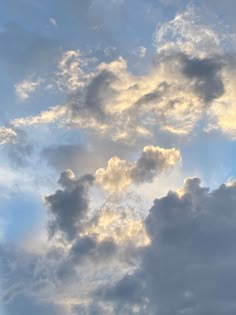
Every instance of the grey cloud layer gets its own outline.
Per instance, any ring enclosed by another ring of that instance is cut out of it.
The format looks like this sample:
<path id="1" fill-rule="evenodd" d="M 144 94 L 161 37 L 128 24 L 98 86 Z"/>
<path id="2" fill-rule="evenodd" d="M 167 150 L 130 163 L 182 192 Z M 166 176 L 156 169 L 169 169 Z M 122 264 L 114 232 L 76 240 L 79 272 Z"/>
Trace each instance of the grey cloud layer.
<path id="1" fill-rule="evenodd" d="M 50 195 L 45 197 L 45 201 L 48 205 L 49 209 L 49 215 L 51 218 L 49 225 L 50 236 L 54 236 L 58 232 L 64 233 L 66 237 L 70 240 L 75 239 L 78 233 L 80 226 L 81 221 L 87 213 L 88 209 L 88 190 L 94 179 L 92 175 L 86 175 L 78 180 L 77 180 L 72 171 L 68 170 L 68 171 L 62 173 L 59 182 L 62 186 L 64 190 L 57 190 L 54 195 Z"/>
<path id="2" fill-rule="evenodd" d="M 236 184 L 221 185 L 218 189 L 210 192 L 208 188 L 202 187 L 198 178 L 187 179 L 182 190 L 175 192 L 169 192 L 167 196 L 156 200 L 146 220 L 146 225 L 152 244 L 141 253 L 142 259 L 141 267 L 132 275 L 124 278 L 113 287 L 104 289 L 104 300 L 116 303 L 115 314 L 133 314 L 132 309 L 136 304 L 139 314 L 188 314 L 192 315 L 213 314 L 234 314 L 235 310 L 235 267 L 235 224 L 236 214 L 235 210 L 236 200 Z"/>
<path id="3" fill-rule="evenodd" d="M 97 240 L 95 234 L 74 237 L 72 246 L 68 248 L 51 246 L 44 254 L 34 254 L 16 251 L 11 248 L 1 247 L 1 263 L 2 281 L 5 303 L 9 314 L 14 314 L 15 310 L 19 305 L 19 311 L 32 309 L 36 311 L 56 312 L 57 301 L 60 301 L 59 313 L 66 314 L 94 314 L 149 314 L 188 314 L 193 315 L 214 314 L 235 314 L 235 265 L 236 257 L 235 253 L 236 191 L 236 184 L 232 182 L 222 185 L 215 190 L 211 191 L 207 187 L 202 187 L 198 178 L 189 178 L 185 182 L 183 187 L 176 192 L 169 192 L 165 197 L 155 200 L 154 204 L 145 220 L 146 229 L 150 238 L 150 243 L 138 248 L 130 244 L 125 250 L 111 239 Z M 111 282 L 95 280 L 94 269 L 94 262 L 98 268 L 106 268 Z M 66 228 L 60 226 L 66 238 L 74 233 L 74 222 L 70 222 Z M 78 290 L 76 283 L 89 285 L 89 290 L 83 294 L 72 290 Z M 66 176 L 61 176 L 61 184 L 68 190 L 72 180 Z M 126 269 L 124 263 L 130 261 L 132 265 L 137 258 L 139 262 L 134 269 Z M 80 180 L 73 185 L 82 186 Z M 122 270 L 128 272 L 122 277 Z M 121 268 L 116 276 L 115 270 Z M 59 292 L 63 287 L 63 294 Z M 82 194 L 77 191 L 78 197 Z M 71 229 L 72 234 L 66 230 Z"/>

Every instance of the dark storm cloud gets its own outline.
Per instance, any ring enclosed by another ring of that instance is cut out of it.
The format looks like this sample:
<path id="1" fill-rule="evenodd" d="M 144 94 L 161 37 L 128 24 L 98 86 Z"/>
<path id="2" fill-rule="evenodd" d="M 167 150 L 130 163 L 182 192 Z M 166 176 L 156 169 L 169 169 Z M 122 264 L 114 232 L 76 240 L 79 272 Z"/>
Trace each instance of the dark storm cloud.
<path id="1" fill-rule="evenodd" d="M 236 310 L 235 302 L 236 280 L 235 264 L 236 260 L 235 240 L 236 236 L 236 184 L 228 185 L 222 185 L 217 189 L 211 192 L 206 188 L 200 186 L 200 179 L 187 179 L 181 196 L 174 192 L 169 192 L 167 196 L 155 201 L 146 220 L 146 226 L 150 237 L 152 241 L 150 246 L 140 252 L 142 259 L 141 268 L 129 278 L 130 280 L 121 292 L 116 288 L 126 283 L 126 278 L 110 289 L 110 294 L 117 307 L 130 302 L 130 306 L 128 314 L 132 314 L 131 310 L 134 305 L 135 298 L 149 301 L 146 313 L 142 310 L 136 314 L 163 315 L 181 314 L 198 315 L 208 314 L 213 315 L 234 314 Z M 130 287 L 130 281 L 137 284 Z M 126 309 L 121 307 L 120 314 Z M 138 288 L 142 288 L 141 293 Z M 127 293 L 122 295 L 122 291 Z"/>
<path id="2" fill-rule="evenodd" d="M 205 100 L 203 101 L 209 102 L 219 97 L 224 94 L 224 84 L 221 75 L 222 65 L 223 67 L 222 61 L 217 58 L 218 57 L 212 58 L 206 58 L 202 59 L 198 58 L 190 58 L 184 55 L 182 55 L 180 59 L 182 64 L 182 68 L 183 74 L 187 76 L 189 79 L 194 80 L 194 88 L 197 94 L 198 94 Z"/>
<path id="3" fill-rule="evenodd" d="M 63 188 L 63 190 L 58 190 L 53 194 L 45 197 L 46 204 L 48 205 L 49 211 L 50 220 L 49 225 L 49 231 L 51 236 L 54 236 L 58 232 L 63 234 L 68 240 L 72 240 L 76 238 L 81 221 L 87 213 L 88 209 L 88 191 L 93 181 L 93 176 L 89 175 L 86 175 L 78 179 L 75 178 L 73 173 L 69 170 L 62 173 L 60 178 L 59 183 Z"/>

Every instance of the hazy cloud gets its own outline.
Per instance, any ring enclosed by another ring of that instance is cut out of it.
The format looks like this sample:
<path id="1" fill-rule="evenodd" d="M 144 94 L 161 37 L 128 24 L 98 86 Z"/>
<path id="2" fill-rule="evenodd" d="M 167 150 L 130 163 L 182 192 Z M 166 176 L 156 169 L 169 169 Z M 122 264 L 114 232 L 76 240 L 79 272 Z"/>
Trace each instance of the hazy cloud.
<path id="1" fill-rule="evenodd" d="M 129 306 L 127 313 L 132 315 L 132 310 L 136 303 L 141 306 L 137 314 L 172 314 L 185 313 L 193 315 L 198 314 L 231 314 L 235 313 L 234 296 L 234 282 L 230 281 L 234 278 L 235 252 L 234 248 L 235 230 L 235 220 L 236 216 L 235 209 L 236 200 L 235 196 L 236 188 L 235 183 L 221 185 L 218 189 L 211 191 L 207 188 L 201 186 L 198 177 L 185 180 L 185 186 L 177 192 L 169 192 L 167 196 L 156 200 L 146 220 L 146 227 L 152 243 L 141 253 L 142 257 L 141 267 L 136 272 L 120 281 L 112 288 L 104 289 L 105 299 L 113 300 L 120 315 Z M 146 312 L 142 309 L 144 299 L 146 303 Z M 132 288 L 131 283 L 136 283 Z M 121 286 L 122 290 L 118 290 Z"/>

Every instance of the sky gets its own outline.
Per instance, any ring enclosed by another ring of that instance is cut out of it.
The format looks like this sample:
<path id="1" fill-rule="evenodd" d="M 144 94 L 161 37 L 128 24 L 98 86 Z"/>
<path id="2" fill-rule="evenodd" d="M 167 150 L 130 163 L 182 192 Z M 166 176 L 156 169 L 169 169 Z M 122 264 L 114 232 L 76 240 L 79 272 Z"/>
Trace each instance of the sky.
<path id="1" fill-rule="evenodd" d="M 236 91 L 236 27 L 235 18 L 236 2 L 232 0 L 109 0 L 0 0 L 0 254 L 0 315 L 226 315 L 236 315 L 236 250 L 235 246 L 236 230 Z"/>

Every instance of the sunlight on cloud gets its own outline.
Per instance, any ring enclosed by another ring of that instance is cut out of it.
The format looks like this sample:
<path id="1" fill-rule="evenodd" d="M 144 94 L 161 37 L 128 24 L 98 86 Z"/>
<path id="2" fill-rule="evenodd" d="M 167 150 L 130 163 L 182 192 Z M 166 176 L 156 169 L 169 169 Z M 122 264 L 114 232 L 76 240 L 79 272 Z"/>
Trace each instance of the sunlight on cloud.
<path id="1" fill-rule="evenodd" d="M 174 148 L 170 149 L 165 149 L 149 145 L 144 147 L 143 152 L 138 160 L 132 163 L 122 160 L 117 157 L 112 157 L 109 161 L 106 169 L 102 168 L 97 170 L 95 175 L 97 183 L 101 184 L 105 189 L 111 192 L 121 192 L 128 186 L 132 183 L 137 184 L 145 182 L 151 182 L 155 176 L 168 169 L 174 166 L 180 159 L 180 152 Z"/>
<path id="2" fill-rule="evenodd" d="M 15 85 L 15 92 L 20 101 L 25 101 L 29 98 L 32 93 L 36 91 L 36 90 L 40 85 L 42 82 L 41 78 L 35 81 L 26 79 L 22 81 Z"/>
<path id="3" fill-rule="evenodd" d="M 126 216 L 124 211 L 123 215 L 111 210 L 103 210 L 99 215 L 95 223 L 92 223 L 80 236 L 95 235 L 100 242 L 107 239 L 112 239 L 117 245 L 121 246 L 127 243 L 133 244 L 138 247 L 147 246 L 150 242 L 149 238 L 147 234 L 144 226 L 142 220 Z"/>
<path id="4" fill-rule="evenodd" d="M 9 9 L 17 19 L 14 25 L 0 29 L 0 66 L 14 64 L 14 79 L 10 75 L 0 83 L 3 88 L 0 135 L 1 154 L 0 183 L 1 210 L 0 217 L 0 299 L 6 315 L 163 315 L 235 314 L 235 286 L 236 190 L 234 157 L 236 133 L 236 82 L 235 35 L 227 24 L 227 19 L 221 21 L 215 12 L 204 10 L 205 4 L 194 5 L 179 1 L 111 1 L 107 7 L 105 1 L 62 1 L 36 4 L 19 0 L 22 7 L 19 17 L 18 6 Z M 32 32 L 19 31 L 23 19 Z M 12 240 L 7 233 L 18 236 Z M 201 185 L 202 180 L 212 185 Z M 14 218 L 8 221 L 12 211 Z M 18 228 L 23 230 L 19 238 Z"/>
<path id="5" fill-rule="evenodd" d="M 0 127 L 0 145 L 2 145 L 8 143 L 14 142 L 17 136 L 17 135 L 16 131 L 10 128 L 2 127 Z"/>

